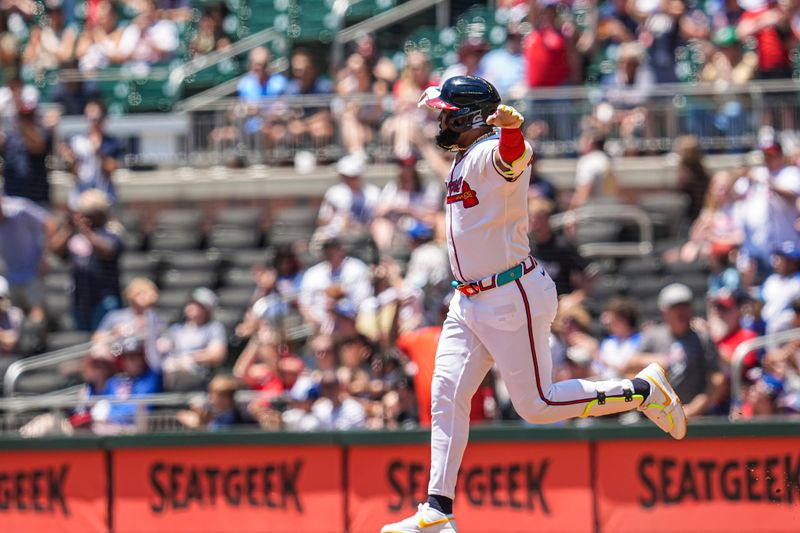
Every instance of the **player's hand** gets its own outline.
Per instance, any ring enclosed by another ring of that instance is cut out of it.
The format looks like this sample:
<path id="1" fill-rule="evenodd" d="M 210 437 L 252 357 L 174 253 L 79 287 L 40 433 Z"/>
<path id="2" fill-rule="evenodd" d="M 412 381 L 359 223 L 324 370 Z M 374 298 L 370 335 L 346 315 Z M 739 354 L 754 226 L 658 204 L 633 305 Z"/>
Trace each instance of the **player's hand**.
<path id="1" fill-rule="evenodd" d="M 517 110 L 510 106 L 501 104 L 494 113 L 489 116 L 486 120 L 487 124 L 501 128 L 513 129 L 514 128 L 520 128 L 524 121 L 524 118 Z"/>

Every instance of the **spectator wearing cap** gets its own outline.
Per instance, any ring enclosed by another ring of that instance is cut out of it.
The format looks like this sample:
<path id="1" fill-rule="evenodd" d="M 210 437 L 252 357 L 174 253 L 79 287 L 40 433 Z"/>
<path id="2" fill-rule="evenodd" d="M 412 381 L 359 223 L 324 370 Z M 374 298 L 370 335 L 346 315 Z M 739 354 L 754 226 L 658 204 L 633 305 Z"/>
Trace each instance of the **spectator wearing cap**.
<path id="1" fill-rule="evenodd" d="M 73 286 L 73 312 L 76 329 L 86 331 L 96 330 L 106 313 L 121 307 L 121 300 L 119 278 L 119 259 L 124 247 L 120 235 L 108 224 L 110 203 L 107 196 L 101 191 L 92 189 L 82 193 L 78 199 L 76 212 L 66 218 L 57 231 L 53 239 L 52 247 L 54 252 L 69 262 L 72 270 Z"/>
<path id="2" fill-rule="evenodd" d="M 683 402 L 687 416 L 694 417 L 709 413 L 719 401 L 726 380 L 719 368 L 719 358 L 715 345 L 707 335 L 694 329 L 692 325 L 692 292 L 685 284 L 673 283 L 663 288 L 658 297 L 658 306 L 664 322 L 644 331 L 640 353 L 630 358 L 627 370 L 635 372 L 652 362 L 657 362 L 665 369 L 672 385 Z"/>
<path id="3" fill-rule="evenodd" d="M 525 61 L 522 51 L 522 36 L 520 25 L 516 23 L 510 23 L 506 28 L 506 35 L 504 46 L 490 51 L 483 56 L 480 61 L 480 67 L 483 72 L 483 77 L 492 83 L 497 89 L 503 99 L 514 98 L 524 94 L 526 77 L 525 68 Z"/>
<path id="4" fill-rule="evenodd" d="M 564 236 L 555 234 L 550 223 L 550 216 L 552 212 L 552 205 L 542 198 L 533 198 L 528 201 L 529 222 L 532 253 L 543 266 L 555 283 L 559 295 L 570 293 L 585 286 L 587 280 L 586 271 L 588 264 L 579 254 L 577 250 Z"/>
<path id="5" fill-rule="evenodd" d="M 340 183 L 332 186 L 326 191 L 321 204 L 318 216 L 319 229 L 324 228 L 326 235 L 342 235 L 346 232 L 350 234 L 367 232 L 374 218 L 380 191 L 378 187 L 372 184 L 364 184 L 362 177 L 366 167 L 364 160 L 355 155 L 349 155 L 339 160 L 336 166 L 336 170 L 340 178 Z"/>
<path id="6" fill-rule="evenodd" d="M 648 51 L 642 44 L 636 41 L 620 43 L 616 53 L 616 70 L 602 80 L 603 84 L 609 87 L 609 103 L 619 110 L 630 110 L 623 119 L 625 121 L 621 125 L 627 130 L 631 130 L 631 125 L 627 122 L 633 122 L 636 115 L 629 112 L 634 110 L 643 111 L 639 106 L 645 105 L 655 83 L 654 74 L 648 62 Z"/>
<path id="7" fill-rule="evenodd" d="M 31 321 L 41 323 L 45 317 L 45 290 L 43 277 L 46 270 L 44 253 L 56 233 L 56 222 L 47 211 L 29 199 L 18 197 L 10 197 L 0 194 L 0 257 L 6 265 L 5 276 L 9 286 L 10 297 L 13 302 L 27 312 Z"/>
<path id="8" fill-rule="evenodd" d="M 229 429 L 234 426 L 249 423 L 239 409 L 235 400 L 235 394 L 239 388 L 238 380 L 231 376 L 217 375 L 210 381 L 208 388 L 208 402 L 195 401 L 190 404 L 190 409 L 179 411 L 176 416 L 179 422 L 186 427 L 193 429 L 206 429 L 210 431 L 217 431 Z"/>
<path id="9" fill-rule="evenodd" d="M 634 301 L 626 298 L 613 298 L 606 306 L 600 318 L 601 322 L 609 334 L 599 344 L 598 361 L 603 379 L 614 379 L 626 377 L 625 370 L 630 359 L 640 350 L 642 337 L 639 328 L 639 313 Z"/>
<path id="10" fill-rule="evenodd" d="M 44 207 L 49 206 L 50 198 L 49 172 L 47 166 L 47 158 L 53 153 L 53 134 L 52 129 L 44 126 L 39 119 L 38 111 L 39 93 L 33 86 L 23 86 L 20 80 L 14 79 L 8 82 L 17 113 L 14 121 L 6 125 L 0 133 L 0 156 L 3 160 L 3 183 L 5 195 L 26 198 Z"/>
<path id="11" fill-rule="evenodd" d="M 421 224 L 432 228 L 436 222 L 436 216 L 442 206 L 441 190 L 433 181 L 425 184 L 416 167 L 417 160 L 415 156 L 411 155 L 398 160 L 399 171 L 396 179 L 386 184 L 378 197 L 371 229 L 373 238 L 379 250 L 386 251 L 396 244 L 406 244 L 396 241 L 396 237 L 401 236 L 410 229 Z"/>
<path id="12" fill-rule="evenodd" d="M 322 246 L 324 260 L 308 269 L 303 277 L 299 298 L 300 310 L 307 322 L 317 328 L 321 328 L 323 333 L 333 333 L 335 323 L 329 312 L 337 307 L 341 313 L 350 310 L 353 318 L 361 303 L 372 294 L 368 267 L 362 260 L 347 255 L 339 240 L 333 238 L 325 241 Z"/>
<path id="13" fill-rule="evenodd" d="M 764 303 L 761 315 L 767 327 L 767 332 L 770 333 L 779 322 L 780 315 L 789 310 L 793 301 L 800 297 L 800 244 L 796 241 L 786 241 L 776 249 L 772 257 L 772 262 L 774 273 L 767 277 L 761 288 L 761 298 Z"/>
<path id="14" fill-rule="evenodd" d="M 70 193 L 69 202 L 74 209 L 80 195 L 87 190 L 96 189 L 104 192 L 112 204 L 116 202 L 116 194 L 112 176 L 119 167 L 119 159 L 122 154 L 121 146 L 118 140 L 106 132 L 106 109 L 100 101 L 93 101 L 86 104 L 84 115 L 88 128 L 87 132 L 73 136 L 67 143 L 63 143 L 60 147 L 60 152 L 63 159 L 74 178 L 74 185 Z"/>
<path id="15" fill-rule="evenodd" d="M 95 345 L 92 350 L 107 350 L 110 343 L 121 337 L 135 337 L 141 339 L 144 343 L 148 365 L 152 368 L 158 370 L 161 364 L 161 358 L 156 347 L 156 341 L 166 328 L 166 324 L 158 315 L 155 309 L 159 295 L 156 285 L 150 280 L 146 278 L 133 278 L 125 289 L 125 298 L 128 304 L 126 308 L 110 311 L 105 315 L 92 337 L 92 341 Z"/>
<path id="16" fill-rule="evenodd" d="M 97 433 L 116 433 L 130 431 L 139 423 L 138 416 L 150 410 L 146 403 L 126 402 L 132 396 L 143 396 L 155 394 L 162 392 L 162 375 L 155 370 L 148 367 L 144 351 L 144 343 L 133 337 L 121 339 L 111 345 L 111 353 L 120 359 L 121 372 L 109 378 L 103 391 L 103 395 L 113 400 L 107 407 L 96 407 L 92 410 L 93 430 Z"/>
<path id="17" fill-rule="evenodd" d="M 171 326 L 157 342 L 157 347 L 163 358 L 162 366 L 165 387 L 169 390 L 177 391 L 198 390 L 202 388 L 212 369 L 224 363 L 228 353 L 227 338 L 224 326 L 219 321 L 213 320 L 213 313 L 217 303 L 217 295 L 208 288 L 202 287 L 193 290 L 189 301 L 184 308 L 184 319 L 182 323 Z"/>
<path id="18" fill-rule="evenodd" d="M 733 356 L 740 344 L 758 336 L 756 332 L 742 326 L 742 315 L 740 307 L 742 300 L 739 294 L 723 289 L 710 296 L 709 300 L 708 323 L 709 334 L 715 343 L 722 362 L 729 366 L 732 362 Z M 757 352 L 751 351 L 744 360 L 744 370 L 754 367 L 758 363 Z"/>
<path id="19" fill-rule="evenodd" d="M 434 231 L 423 224 L 419 224 L 408 231 L 408 236 L 411 241 L 411 251 L 404 278 L 404 286 L 411 289 L 418 289 L 423 291 L 426 301 L 426 318 L 425 322 L 431 324 L 436 322 L 438 314 L 438 304 L 447 294 L 452 292 L 451 288 L 452 275 L 446 249 L 434 239 Z"/>
<path id="20" fill-rule="evenodd" d="M 781 145 L 775 141 L 767 141 L 762 148 L 764 166 L 754 168 L 735 183 L 735 191 L 742 198 L 737 205 L 736 211 L 739 222 L 744 228 L 743 252 L 752 260 L 757 261 L 758 271 L 765 272 L 769 270 L 769 258 L 773 251 L 787 241 L 797 242 L 800 238 L 800 233 L 794 225 L 799 215 L 797 201 L 800 196 L 800 168 L 786 163 Z"/>

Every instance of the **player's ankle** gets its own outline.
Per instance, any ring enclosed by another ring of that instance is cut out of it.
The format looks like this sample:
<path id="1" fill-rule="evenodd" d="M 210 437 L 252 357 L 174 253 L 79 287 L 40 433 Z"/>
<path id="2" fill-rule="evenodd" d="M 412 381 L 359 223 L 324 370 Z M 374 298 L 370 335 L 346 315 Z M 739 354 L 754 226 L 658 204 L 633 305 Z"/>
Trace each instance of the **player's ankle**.
<path id="1" fill-rule="evenodd" d="M 633 385 L 634 393 L 636 395 L 641 395 L 644 400 L 643 401 L 647 399 L 650 394 L 650 384 L 647 380 L 640 378 L 633 378 L 631 381 Z"/>
<path id="2" fill-rule="evenodd" d="M 438 495 L 428 495 L 428 503 L 430 507 L 437 510 L 442 513 L 446 515 L 452 514 L 453 500 L 444 496 Z"/>

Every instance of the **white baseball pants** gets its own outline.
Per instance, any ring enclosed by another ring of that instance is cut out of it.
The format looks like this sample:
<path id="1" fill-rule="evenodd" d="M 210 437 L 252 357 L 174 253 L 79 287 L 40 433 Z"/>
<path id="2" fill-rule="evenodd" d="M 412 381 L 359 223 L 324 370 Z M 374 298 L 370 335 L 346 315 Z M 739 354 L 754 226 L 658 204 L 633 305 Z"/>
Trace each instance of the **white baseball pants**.
<path id="1" fill-rule="evenodd" d="M 452 300 L 438 345 L 432 391 L 431 469 L 428 493 L 454 498 L 457 475 L 468 439 L 471 398 L 494 362 L 507 387 L 515 410 L 526 421 L 536 424 L 551 423 L 582 415 L 590 402 L 596 400 L 598 389 L 615 396 L 623 394 L 620 381 L 593 382 L 574 379 L 552 384 L 552 362 L 549 347 L 550 327 L 556 314 L 558 302 L 554 282 L 539 266 L 527 275 L 503 286 L 469 297 L 457 292 Z M 638 402 L 625 403 L 622 411 L 638 408 Z"/>

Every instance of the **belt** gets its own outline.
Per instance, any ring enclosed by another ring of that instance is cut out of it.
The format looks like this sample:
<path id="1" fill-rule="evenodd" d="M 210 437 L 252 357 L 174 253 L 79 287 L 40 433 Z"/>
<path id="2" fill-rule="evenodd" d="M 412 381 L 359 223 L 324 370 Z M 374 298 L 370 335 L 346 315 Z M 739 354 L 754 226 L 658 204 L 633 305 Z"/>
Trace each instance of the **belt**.
<path id="1" fill-rule="evenodd" d="M 502 272 L 487 277 L 477 281 L 467 282 L 453 281 L 451 285 L 457 290 L 466 296 L 470 297 L 475 295 L 509 283 L 524 276 L 534 270 L 539 264 L 533 256 L 529 256 L 518 264 Z"/>

